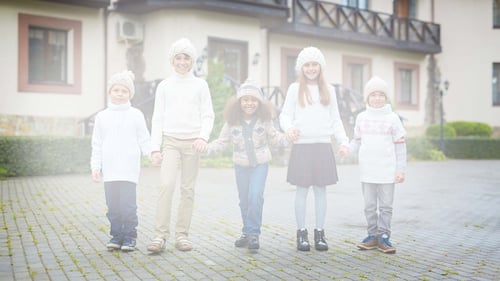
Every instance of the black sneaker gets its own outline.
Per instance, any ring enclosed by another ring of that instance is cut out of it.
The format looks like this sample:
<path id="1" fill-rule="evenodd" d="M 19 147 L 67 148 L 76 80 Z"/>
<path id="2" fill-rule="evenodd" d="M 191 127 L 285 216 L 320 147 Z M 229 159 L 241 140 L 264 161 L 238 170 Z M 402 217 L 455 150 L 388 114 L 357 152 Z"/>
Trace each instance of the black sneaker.
<path id="1" fill-rule="evenodd" d="M 300 229 L 298 230 L 297 231 L 297 249 L 300 251 L 310 251 L 310 246 L 308 238 L 308 234 L 307 229 Z"/>
<path id="2" fill-rule="evenodd" d="M 120 238 L 114 237 L 106 244 L 107 249 L 111 251 L 114 250 L 120 249 L 122 245 L 122 242 Z"/>
<path id="3" fill-rule="evenodd" d="M 246 235 L 244 234 L 242 235 L 236 240 L 234 244 L 236 248 L 237 247 L 243 247 L 247 246 L 249 241 L 249 237 Z"/>
<path id="4" fill-rule="evenodd" d="M 253 236 L 249 236 L 248 241 L 248 249 L 253 250 L 259 249 L 260 247 L 259 241 L 259 237 L 257 236 L 251 235 Z"/>
<path id="5" fill-rule="evenodd" d="M 136 240 L 134 239 L 127 239 L 122 243 L 121 248 L 122 251 L 134 251 L 136 246 Z"/>

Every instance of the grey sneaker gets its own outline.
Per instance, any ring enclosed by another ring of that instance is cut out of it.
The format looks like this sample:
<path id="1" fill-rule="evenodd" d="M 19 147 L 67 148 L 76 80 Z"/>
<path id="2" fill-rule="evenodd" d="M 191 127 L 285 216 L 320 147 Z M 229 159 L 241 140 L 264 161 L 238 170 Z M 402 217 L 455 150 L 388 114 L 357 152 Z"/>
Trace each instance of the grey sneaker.
<path id="1" fill-rule="evenodd" d="M 259 237 L 254 235 L 250 236 L 249 235 L 248 244 L 248 249 L 251 250 L 256 250 L 260 248 L 259 239 Z"/>
<path id="2" fill-rule="evenodd" d="M 396 248 L 392 246 L 392 245 L 389 240 L 389 237 L 385 234 L 379 238 L 378 245 L 378 250 L 388 254 L 393 254 L 396 252 Z"/>
<path id="3" fill-rule="evenodd" d="M 249 241 L 249 237 L 247 235 L 243 234 L 235 241 L 235 244 L 234 242 L 235 247 L 243 247 L 247 246 Z"/>
<path id="4" fill-rule="evenodd" d="M 378 240 L 375 236 L 371 235 L 369 235 L 360 243 L 356 246 L 361 250 L 369 250 L 374 249 L 378 247 Z"/>

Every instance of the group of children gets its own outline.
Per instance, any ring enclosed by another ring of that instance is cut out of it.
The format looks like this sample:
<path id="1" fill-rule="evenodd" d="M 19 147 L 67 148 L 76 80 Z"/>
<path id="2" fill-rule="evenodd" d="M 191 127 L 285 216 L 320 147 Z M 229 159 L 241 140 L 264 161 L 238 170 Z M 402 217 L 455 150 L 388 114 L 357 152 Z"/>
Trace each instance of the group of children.
<path id="1" fill-rule="evenodd" d="M 367 109 L 357 115 L 353 138 L 350 144 L 340 117 L 334 88 L 326 82 L 323 72 L 326 66 L 325 56 L 315 47 L 304 48 L 298 55 L 296 65 L 298 81 L 289 86 L 279 120 L 282 131 L 277 129 L 273 121 L 275 115 L 274 108 L 265 100 L 259 86 L 248 80 L 239 87 L 237 94 L 228 101 L 224 110 L 224 125 L 217 139 L 207 142 L 215 120 L 209 88 L 206 81 L 193 75 L 193 62 L 196 57 L 195 48 L 188 39 L 183 38 L 175 42 L 169 50 L 169 59 L 174 72 L 157 86 L 150 138 L 143 114 L 129 104 L 135 92 L 133 74 L 128 71 L 114 74 L 108 82 L 108 107 L 96 115 L 92 141 L 91 169 L 93 180 L 104 184 L 111 239 L 106 246 L 111 250 L 131 251 L 135 249 L 138 223 L 136 199 L 136 186 L 139 178 L 141 153 L 150 157 L 154 165 L 160 165 L 160 183 L 155 221 L 154 237 L 146 249 L 153 254 L 163 252 L 169 239 L 173 192 L 180 172 L 180 200 L 175 229 L 175 247 L 182 252 L 193 248 L 189 235 L 200 155 L 212 156 L 231 146 L 242 221 L 241 234 L 233 245 L 255 250 L 260 248 L 259 238 L 261 231 L 265 184 L 272 156 L 270 146 L 291 146 L 287 175 L 287 181 L 296 187 L 295 212 L 297 227 L 297 250 L 309 252 L 310 246 L 306 224 L 306 206 L 308 191 L 312 188 L 315 200 L 314 248 L 319 251 L 328 251 L 324 228 L 327 205 L 326 187 L 338 181 L 335 157 L 332 145 L 332 136 L 337 141 L 341 158 L 359 151 L 358 155 L 368 234 L 357 246 L 360 250 L 378 249 L 386 253 L 395 253 L 395 249 L 390 242 L 392 209 L 395 183 L 404 182 L 406 162 L 405 130 L 399 118 L 392 110 L 388 100 L 389 89 L 385 81 L 376 76 L 370 79 L 363 90 Z"/>

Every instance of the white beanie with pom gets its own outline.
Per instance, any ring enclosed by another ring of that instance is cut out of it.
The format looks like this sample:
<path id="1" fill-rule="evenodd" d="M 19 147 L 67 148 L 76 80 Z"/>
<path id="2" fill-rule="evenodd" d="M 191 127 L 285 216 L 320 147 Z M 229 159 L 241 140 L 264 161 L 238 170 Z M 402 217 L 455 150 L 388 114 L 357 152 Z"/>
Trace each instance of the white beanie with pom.
<path id="1" fill-rule="evenodd" d="M 366 101 L 368 97 L 371 93 L 376 92 L 381 92 L 385 94 L 387 97 L 388 93 L 388 86 L 386 82 L 384 80 L 377 76 L 373 76 L 367 83 L 365 86 L 363 96 Z"/>
<path id="2" fill-rule="evenodd" d="M 254 97 L 260 101 L 262 102 L 263 100 L 263 94 L 261 90 L 258 86 L 256 86 L 252 80 L 248 79 L 239 87 L 237 94 L 238 99 L 244 96 L 250 96 Z"/>
<path id="3" fill-rule="evenodd" d="M 132 99 L 135 93 L 135 89 L 134 82 L 135 76 L 131 71 L 127 70 L 112 75 L 108 82 L 107 93 L 109 94 L 110 91 L 113 86 L 117 84 L 121 85 L 125 87 L 129 90 L 130 94 L 130 99 Z"/>
<path id="4" fill-rule="evenodd" d="M 315 62 L 319 63 L 322 69 L 324 69 L 326 65 L 326 61 L 324 56 L 323 54 L 318 48 L 314 47 L 307 47 L 303 49 L 302 50 L 297 57 L 295 69 L 297 73 L 300 73 L 304 64 L 308 62 Z"/>
<path id="5" fill-rule="evenodd" d="M 170 47 L 168 55 L 170 63 L 172 64 L 173 62 L 174 57 L 179 54 L 185 54 L 189 56 L 193 61 L 194 62 L 196 55 L 196 51 L 194 46 L 189 39 L 185 38 L 181 38 L 172 44 L 172 46 Z"/>

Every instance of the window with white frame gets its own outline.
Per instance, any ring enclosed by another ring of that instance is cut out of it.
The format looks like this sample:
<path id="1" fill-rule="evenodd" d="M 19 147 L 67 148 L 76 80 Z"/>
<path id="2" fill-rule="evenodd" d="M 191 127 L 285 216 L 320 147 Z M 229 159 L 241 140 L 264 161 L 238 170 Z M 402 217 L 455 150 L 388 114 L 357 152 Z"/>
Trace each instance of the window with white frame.
<path id="1" fill-rule="evenodd" d="M 500 63 L 493 63 L 493 67 L 492 72 L 493 72 L 492 79 L 492 102 L 493 106 L 500 106 Z"/>
<path id="2" fill-rule="evenodd" d="M 418 93 L 419 77 L 418 73 L 419 69 L 418 65 L 412 64 L 399 63 L 395 63 L 395 102 L 398 108 L 413 109 L 418 109 L 419 105 L 419 95 Z"/>
<path id="3" fill-rule="evenodd" d="M 19 49 L 18 60 L 19 64 L 18 83 L 19 91 L 24 92 L 36 92 L 67 93 L 78 94 L 81 90 L 81 22 L 77 21 L 57 18 L 24 14 L 19 14 L 18 22 L 19 28 Z"/>

